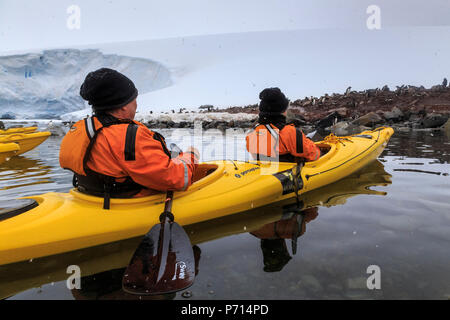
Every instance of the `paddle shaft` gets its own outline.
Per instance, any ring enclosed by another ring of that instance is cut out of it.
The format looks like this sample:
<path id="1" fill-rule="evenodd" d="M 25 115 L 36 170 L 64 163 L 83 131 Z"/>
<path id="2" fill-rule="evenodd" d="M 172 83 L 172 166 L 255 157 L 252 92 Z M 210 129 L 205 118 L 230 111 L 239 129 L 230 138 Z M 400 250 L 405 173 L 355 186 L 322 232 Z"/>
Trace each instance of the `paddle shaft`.
<path id="1" fill-rule="evenodd" d="M 172 210 L 173 196 L 173 191 L 167 191 L 166 196 L 165 204 L 164 209 L 159 218 L 161 223 L 165 223 L 163 222 L 167 219 L 165 218 L 169 218 L 170 222 L 172 222 L 174 221 L 174 217 L 171 211 Z"/>
<path id="2" fill-rule="evenodd" d="M 172 208 L 173 198 L 173 191 L 168 191 L 167 193 L 165 207 L 164 211 L 167 212 L 171 212 Z"/>
<path id="3" fill-rule="evenodd" d="M 295 174 L 293 178 L 294 178 L 294 190 L 296 197 L 297 207 L 300 208 L 299 190 L 300 188 L 299 183 L 299 179 L 301 179 L 301 170 L 303 166 L 303 164 L 302 162 L 298 162 L 296 167 L 295 168 Z"/>
<path id="4" fill-rule="evenodd" d="M 160 217 L 161 225 L 160 236 L 160 240 L 158 243 L 158 263 L 159 269 L 158 273 L 157 282 L 161 279 L 164 274 L 166 264 L 164 263 L 167 259 L 169 249 L 169 245 L 171 240 L 170 224 L 174 219 L 173 215 L 171 212 L 172 208 L 173 196 L 173 191 L 167 191 L 164 210 Z"/>

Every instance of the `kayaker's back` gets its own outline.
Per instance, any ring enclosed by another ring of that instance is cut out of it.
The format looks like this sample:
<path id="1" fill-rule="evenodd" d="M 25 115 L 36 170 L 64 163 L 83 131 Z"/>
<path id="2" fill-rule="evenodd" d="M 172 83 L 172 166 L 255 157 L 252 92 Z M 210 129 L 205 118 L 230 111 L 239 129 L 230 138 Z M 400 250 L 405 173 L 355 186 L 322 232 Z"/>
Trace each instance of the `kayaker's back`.
<path id="1" fill-rule="evenodd" d="M 255 127 L 246 137 L 246 147 L 248 152 L 252 155 L 255 160 L 261 160 L 285 162 L 300 162 L 315 161 L 319 159 L 320 155 L 320 150 L 313 141 L 306 137 L 300 129 L 295 127 L 293 124 L 285 125 L 280 128 L 271 123 L 266 125 L 261 124 Z"/>

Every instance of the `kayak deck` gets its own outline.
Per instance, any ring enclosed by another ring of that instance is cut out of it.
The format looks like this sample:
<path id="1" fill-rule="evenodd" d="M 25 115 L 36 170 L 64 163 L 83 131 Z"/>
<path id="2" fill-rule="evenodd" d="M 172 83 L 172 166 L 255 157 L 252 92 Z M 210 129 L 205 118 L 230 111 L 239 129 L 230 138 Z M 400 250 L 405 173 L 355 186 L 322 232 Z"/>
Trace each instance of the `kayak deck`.
<path id="1" fill-rule="evenodd" d="M 20 149 L 16 154 L 19 155 L 29 151 L 33 149 L 45 141 L 51 134 L 50 132 L 23 133 L 15 133 L 4 135 L 0 135 L 0 143 L 15 143 L 19 145 Z"/>
<path id="2" fill-rule="evenodd" d="M 329 151 L 315 162 L 306 162 L 302 170 L 302 177 L 305 185 L 302 192 L 313 190 L 336 181 L 358 170 L 374 160 L 382 153 L 394 131 L 390 128 L 381 127 L 372 131 L 365 131 L 359 134 L 346 137 L 339 137 L 332 135 L 326 137 L 324 141 L 317 143 L 319 147 L 323 145 L 330 147 Z"/>
<path id="3" fill-rule="evenodd" d="M 37 127 L 33 126 L 35 127 L 25 127 L 15 128 L 11 128 L 4 130 L 0 130 L 0 135 L 6 135 L 18 133 L 28 133 L 35 132 L 37 129 Z"/>

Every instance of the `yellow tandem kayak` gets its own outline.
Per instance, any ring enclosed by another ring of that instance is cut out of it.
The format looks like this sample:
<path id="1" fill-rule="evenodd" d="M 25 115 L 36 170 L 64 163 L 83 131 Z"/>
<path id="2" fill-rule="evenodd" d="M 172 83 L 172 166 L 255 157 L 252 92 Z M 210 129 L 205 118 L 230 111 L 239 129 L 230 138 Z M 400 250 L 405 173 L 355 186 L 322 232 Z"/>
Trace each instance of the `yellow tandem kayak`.
<path id="1" fill-rule="evenodd" d="M 23 133 L 13 133 L 5 135 L 0 135 L 0 143 L 15 143 L 19 145 L 20 149 L 17 153 L 19 155 L 29 151 L 33 149 L 45 141 L 51 134 L 50 132 Z"/>
<path id="2" fill-rule="evenodd" d="M 37 129 L 37 127 L 21 127 L 19 128 L 11 128 L 4 130 L 0 130 L 0 135 L 6 135 L 18 133 L 31 133 L 36 131 Z"/>
<path id="3" fill-rule="evenodd" d="M 0 265 L 79 249 L 144 235 L 151 227 L 159 222 L 159 215 L 163 211 L 165 195 L 159 194 L 147 197 L 128 199 L 111 199 L 111 210 L 103 210 L 103 199 L 72 190 L 68 193 L 50 193 L 28 197 L 24 201 L 28 201 L 23 209 L 4 213 L 3 218 L 0 210 Z M 227 160 L 200 163 L 196 181 L 187 191 L 175 192 L 172 210 L 176 222 L 184 226 L 241 212 L 294 197 L 292 169 L 296 164 L 290 163 L 244 162 Z M 339 180 L 355 172 L 377 158 L 384 149 L 393 132 L 393 128 L 379 128 L 372 131 L 365 131 L 360 134 L 346 137 L 329 136 L 317 144 L 325 154 L 317 161 L 306 163 L 301 172 L 303 186 L 299 193 L 304 193 L 324 186 Z"/>
<path id="4" fill-rule="evenodd" d="M 48 283 L 68 280 L 67 267 L 71 265 L 77 265 L 81 268 L 83 277 L 115 269 L 125 268 L 129 263 L 134 252 L 141 241 L 140 237 L 125 240 L 82 249 L 70 252 L 0 266 L 0 300 L 28 289 L 41 286 Z M 336 182 L 301 195 L 302 209 L 319 206 L 329 207 L 344 204 L 348 198 L 360 195 L 385 195 L 385 192 L 372 190 L 369 188 L 375 186 L 381 187 L 391 184 L 391 176 L 385 171 L 382 162 L 374 161 L 362 169 Z M 284 201 L 259 208 L 187 226 L 186 231 L 193 245 L 210 241 L 237 234 L 255 231 L 267 224 L 282 219 L 285 206 L 296 202 L 292 197 Z"/>
<path id="5" fill-rule="evenodd" d="M 17 154 L 17 153 L 20 149 L 19 145 L 15 143 L 0 143 L 0 164 L 7 160 L 13 156 Z"/>

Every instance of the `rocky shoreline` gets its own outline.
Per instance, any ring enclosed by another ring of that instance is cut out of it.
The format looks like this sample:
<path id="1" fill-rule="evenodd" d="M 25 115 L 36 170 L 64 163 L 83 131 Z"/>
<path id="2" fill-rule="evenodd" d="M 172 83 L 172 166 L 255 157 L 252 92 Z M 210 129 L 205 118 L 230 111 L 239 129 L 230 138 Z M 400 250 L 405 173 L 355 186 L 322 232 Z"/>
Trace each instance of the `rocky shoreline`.
<path id="1" fill-rule="evenodd" d="M 352 91 L 350 86 L 343 95 L 336 93 L 319 97 L 306 97 L 302 99 L 293 100 L 288 110 L 287 121 L 301 127 L 305 133 L 315 131 L 323 136 L 331 132 L 337 135 L 345 135 L 357 133 L 365 130 L 381 126 L 390 126 L 403 131 L 428 129 L 443 129 L 450 130 L 450 87 L 445 78 L 442 84 L 433 86 L 429 89 L 407 85 L 403 85 L 393 90 L 387 87 L 357 91 Z M 198 112 L 181 109 L 177 112 L 173 110 L 159 114 L 140 115 L 141 118 L 137 119 L 153 129 L 195 128 L 201 120 L 202 129 L 217 129 L 223 131 L 229 128 L 237 128 L 248 129 L 254 127 L 258 120 L 258 104 L 246 106 L 237 106 L 221 109 L 216 108 L 211 105 L 200 106 Z M 63 122 L 67 127 L 72 123 Z"/>
<path id="2" fill-rule="evenodd" d="M 386 86 L 382 88 L 370 89 L 362 91 L 352 91 L 350 86 L 343 94 L 326 95 L 319 97 L 308 97 L 292 101 L 288 113 L 287 120 L 303 128 L 305 132 L 317 131 L 324 134 L 332 132 L 337 135 L 344 135 L 351 134 L 379 126 L 390 126 L 403 131 L 411 130 L 432 129 L 449 127 L 450 107 L 450 87 L 445 78 L 442 84 L 433 86 L 429 89 L 419 86 L 402 85 L 393 90 Z M 242 120 L 222 121 L 218 120 L 202 121 L 203 129 L 215 128 L 221 130 L 229 128 L 250 128 L 257 124 L 258 104 L 241 107 L 237 106 L 222 109 L 218 109 L 211 105 L 201 106 L 201 113 L 212 113 L 251 114 L 255 117 L 251 120 Z M 152 128 L 191 128 L 195 125 L 191 122 L 181 122 L 155 120 L 145 123 Z"/>

